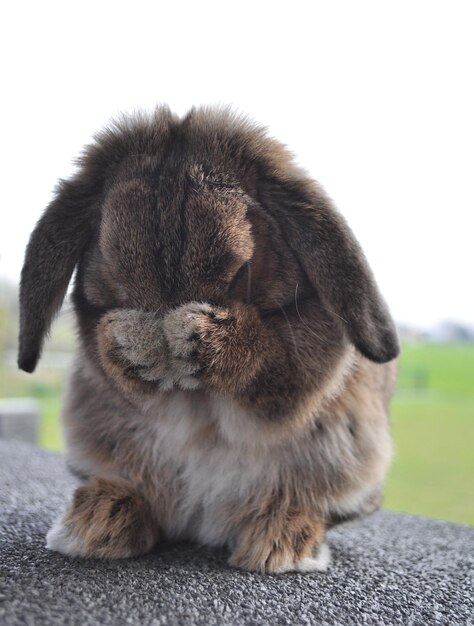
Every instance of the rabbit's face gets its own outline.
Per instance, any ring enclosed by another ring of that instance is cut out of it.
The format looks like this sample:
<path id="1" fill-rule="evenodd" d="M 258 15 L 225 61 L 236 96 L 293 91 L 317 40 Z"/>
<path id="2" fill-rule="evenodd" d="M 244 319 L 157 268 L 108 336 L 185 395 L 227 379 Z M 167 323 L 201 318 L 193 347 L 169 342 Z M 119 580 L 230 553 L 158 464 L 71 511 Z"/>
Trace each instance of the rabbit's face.
<path id="1" fill-rule="evenodd" d="M 143 164 L 137 164 L 136 169 L 128 167 L 126 177 L 115 182 L 110 188 L 102 207 L 99 236 L 82 261 L 80 277 L 87 302 L 98 307 L 118 307 L 154 310 L 167 310 L 186 302 L 197 301 L 225 304 L 230 299 L 250 303 L 264 310 L 275 309 L 302 295 L 307 286 L 304 274 L 282 235 L 278 224 L 257 205 L 227 173 L 205 175 L 202 165 L 195 164 L 170 176 L 165 186 L 152 171 L 145 177 Z"/>
<path id="2" fill-rule="evenodd" d="M 304 298 L 316 299 L 316 304 L 330 313 L 335 324 L 343 321 L 347 337 L 364 356 L 376 362 L 387 362 L 399 354 L 395 327 L 356 239 L 320 187 L 295 167 L 288 152 L 259 129 L 224 112 L 192 111 L 181 121 L 162 108 L 151 117 L 126 120 L 104 131 L 84 153 L 76 178 L 60 183 L 57 194 L 39 222 L 29 242 L 22 275 L 21 296 L 20 368 L 33 372 L 40 355 L 44 337 L 64 297 L 70 279 L 77 265 L 76 303 L 82 310 L 124 307 L 149 310 L 168 309 L 192 300 L 220 304 L 233 299 L 251 304 L 262 312 L 273 311 Z M 86 332 L 93 333 L 92 321 Z"/>

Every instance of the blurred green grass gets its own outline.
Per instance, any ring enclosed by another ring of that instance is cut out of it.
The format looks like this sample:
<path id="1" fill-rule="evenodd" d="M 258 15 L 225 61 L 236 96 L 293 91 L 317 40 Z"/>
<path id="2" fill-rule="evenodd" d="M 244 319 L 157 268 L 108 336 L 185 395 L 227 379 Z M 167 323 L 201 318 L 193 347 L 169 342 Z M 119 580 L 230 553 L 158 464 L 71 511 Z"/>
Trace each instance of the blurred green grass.
<path id="1" fill-rule="evenodd" d="M 474 525 L 474 347 L 471 343 L 459 344 L 404 344 L 400 365 L 398 389 L 392 403 L 392 430 L 396 448 L 395 460 L 387 481 L 385 493 L 385 507 L 410 513 L 415 513 Z"/>
<path id="2" fill-rule="evenodd" d="M 385 508 L 474 525 L 474 344 L 437 344 L 413 343 L 404 345 L 400 365 L 398 388 L 392 403 L 391 416 L 396 455 L 386 484 Z M 64 383 L 60 375 L 40 371 L 34 377 L 8 370 L 2 372 L 0 395 L 37 397 L 41 408 L 40 446 L 54 450 L 63 450 L 59 424 L 60 394 Z"/>
<path id="3" fill-rule="evenodd" d="M 41 422 L 38 443 L 40 446 L 51 450 L 62 451 L 64 448 L 59 417 L 60 407 L 60 396 L 55 396 L 47 397 L 40 399 Z"/>

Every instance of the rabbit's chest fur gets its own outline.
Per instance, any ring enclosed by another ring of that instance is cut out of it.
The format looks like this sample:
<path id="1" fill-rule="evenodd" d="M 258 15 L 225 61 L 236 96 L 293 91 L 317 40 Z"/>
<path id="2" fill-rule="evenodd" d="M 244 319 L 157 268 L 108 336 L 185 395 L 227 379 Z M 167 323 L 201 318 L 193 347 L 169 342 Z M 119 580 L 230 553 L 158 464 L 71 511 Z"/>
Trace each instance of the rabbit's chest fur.
<path id="1" fill-rule="evenodd" d="M 230 511 L 238 503 L 242 503 L 264 494 L 276 484 L 277 466 L 270 451 L 255 439 L 251 424 L 255 422 L 255 417 L 231 401 L 215 397 L 201 397 L 197 401 L 193 394 L 176 392 L 165 398 L 158 398 L 148 403 L 144 413 L 157 415 L 152 436 L 148 438 L 148 456 L 150 465 L 154 466 L 157 479 L 170 473 L 179 486 L 174 500 L 168 504 L 166 531 L 171 537 L 183 537 L 198 540 L 207 544 L 222 544 L 229 541 L 228 530 L 226 522 Z"/>
<path id="2" fill-rule="evenodd" d="M 157 478 L 157 492 L 163 486 L 158 483 L 166 475 L 179 486 L 174 498 L 168 501 L 165 530 L 169 536 L 193 539 L 212 546 L 232 542 L 233 519 L 249 506 L 256 509 L 279 492 L 284 492 L 289 483 L 297 482 L 300 486 L 300 494 L 319 513 L 345 515 L 363 509 L 379 484 L 390 455 L 390 440 L 384 419 L 360 426 L 361 443 L 353 437 L 346 421 L 331 415 L 331 427 L 315 430 L 311 427 L 283 442 L 271 441 L 254 425 L 259 424 L 255 415 L 227 398 L 178 392 L 151 401 L 145 409 L 145 414 L 156 416 L 151 433 L 144 431 L 139 447 L 144 451 L 144 439 L 148 441 L 148 461 Z"/>

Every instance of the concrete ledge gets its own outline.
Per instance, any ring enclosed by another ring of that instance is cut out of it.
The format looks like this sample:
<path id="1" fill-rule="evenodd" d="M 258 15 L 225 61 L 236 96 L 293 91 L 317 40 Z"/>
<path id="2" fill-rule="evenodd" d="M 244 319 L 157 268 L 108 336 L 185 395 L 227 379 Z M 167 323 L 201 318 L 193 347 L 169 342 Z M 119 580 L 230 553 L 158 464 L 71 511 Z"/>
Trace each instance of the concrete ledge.
<path id="1" fill-rule="evenodd" d="M 0 438 L 17 440 L 35 444 L 37 440 L 39 427 L 39 408 L 38 404 L 35 400 L 27 398 L 13 398 L 11 399 L 0 399 Z"/>
<path id="2" fill-rule="evenodd" d="M 61 457 L 20 443 L 0 441 L 0 624 L 7 626 L 25 624 L 44 625 L 155 625 L 174 624 L 231 625 L 390 624 L 473 624 L 472 576 L 474 565 L 474 528 L 388 512 L 378 513 L 363 521 L 346 525 L 330 532 L 329 539 L 335 563 L 327 574 L 260 576 L 230 569 L 226 564 L 227 554 L 188 545 L 165 546 L 142 558 L 118 562 L 71 560 L 44 549 L 44 537 L 51 521 L 61 508 L 67 495 L 74 487 L 74 479 L 68 474 Z"/>

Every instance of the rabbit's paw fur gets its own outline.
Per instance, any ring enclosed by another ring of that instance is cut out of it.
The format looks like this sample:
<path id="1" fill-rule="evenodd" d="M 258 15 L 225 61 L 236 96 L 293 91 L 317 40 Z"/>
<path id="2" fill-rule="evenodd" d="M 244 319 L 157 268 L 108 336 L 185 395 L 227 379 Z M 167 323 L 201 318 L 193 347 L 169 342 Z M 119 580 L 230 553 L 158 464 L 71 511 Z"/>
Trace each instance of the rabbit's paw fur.
<path id="1" fill-rule="evenodd" d="M 141 388 L 153 390 L 157 384 L 164 389 L 172 387 L 172 383 L 169 378 L 167 347 L 163 331 L 162 318 L 158 313 L 137 310 L 119 309 L 107 313 L 100 321 L 97 332 L 99 351 L 102 364 L 108 373 L 124 388 L 131 391 Z"/>
<path id="2" fill-rule="evenodd" d="M 158 532 L 153 522 L 148 503 L 127 481 L 96 478 L 75 491 L 72 503 L 63 516 L 56 520 L 47 535 L 46 548 L 66 555 L 93 558 L 117 559 L 135 556 L 148 552 L 158 540 Z"/>
<path id="3" fill-rule="evenodd" d="M 331 562 L 331 553 L 327 543 L 323 543 L 316 551 L 314 555 L 309 557 L 306 557 L 296 561 L 290 561 L 281 565 L 274 570 L 275 574 L 290 572 L 298 572 L 303 573 L 308 572 L 323 572 L 327 570 Z"/>
<path id="4" fill-rule="evenodd" d="M 263 573 L 271 573 L 325 571 L 330 564 L 330 552 L 328 546 L 324 542 L 325 527 L 323 523 L 311 519 L 304 514 L 293 513 L 280 515 L 273 510 L 274 516 L 260 516 L 248 522 L 241 531 L 237 543 L 229 561 L 231 565 L 247 570 Z"/>
<path id="5" fill-rule="evenodd" d="M 266 336 L 257 312 L 249 306 L 238 304 L 228 307 L 214 307 L 207 303 L 191 302 L 174 309 L 162 317 L 159 313 L 134 310 L 115 310 L 108 313 L 102 318 L 98 326 L 98 343 L 100 356 L 103 367 L 124 389 L 132 391 L 142 388 L 153 391 L 157 384 L 161 390 L 168 391 L 176 387 L 189 390 L 197 389 L 204 385 L 209 385 L 221 391 L 234 391 L 244 387 L 261 365 L 267 353 Z"/>
<path id="6" fill-rule="evenodd" d="M 165 316 L 163 322 L 163 328 L 169 355 L 169 370 L 168 379 L 173 383 L 184 389 L 196 389 L 202 384 L 198 377 L 202 369 L 202 352 L 201 337 L 202 329 L 207 319 L 214 316 L 214 309 L 207 303 L 190 302 L 175 309 Z"/>
<path id="7" fill-rule="evenodd" d="M 175 309 L 166 315 L 163 321 L 163 327 L 168 349 L 172 377 L 179 386 L 189 389 L 194 389 L 207 384 L 221 391 L 234 391 L 244 386 L 252 377 L 261 365 L 266 351 L 265 334 L 257 313 L 253 308 L 242 304 L 235 304 L 230 307 L 218 307 L 205 303 L 191 302 Z"/>

